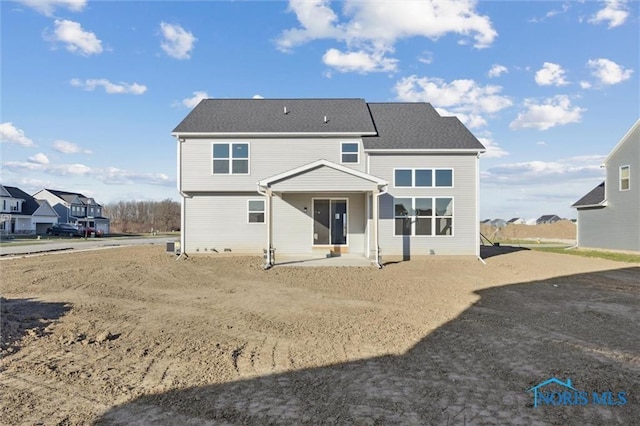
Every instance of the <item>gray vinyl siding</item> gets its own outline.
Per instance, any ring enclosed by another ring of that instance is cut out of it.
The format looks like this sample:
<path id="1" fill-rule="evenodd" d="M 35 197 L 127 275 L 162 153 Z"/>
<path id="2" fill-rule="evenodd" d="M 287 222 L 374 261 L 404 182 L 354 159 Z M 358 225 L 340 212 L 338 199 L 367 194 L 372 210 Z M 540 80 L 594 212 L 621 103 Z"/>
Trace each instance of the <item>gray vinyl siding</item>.
<path id="1" fill-rule="evenodd" d="M 365 191 L 370 191 L 376 189 L 377 185 L 372 181 L 355 176 L 345 174 L 345 173 L 326 166 L 322 166 L 304 173 L 290 177 L 284 180 L 271 185 L 273 191 L 317 192 L 322 191 L 338 191 L 342 192 Z"/>
<path id="2" fill-rule="evenodd" d="M 476 206 L 477 192 L 476 155 L 386 155 L 374 154 L 369 157 L 369 173 L 389 182 L 388 192 L 380 197 L 379 239 L 382 255 L 476 255 L 478 234 Z M 394 220 L 393 197 L 450 197 L 454 198 L 453 236 L 394 236 Z M 411 188 L 394 188 L 394 172 L 395 168 L 453 169 L 453 187 Z M 374 250 L 373 240 L 370 249 Z"/>
<path id="3" fill-rule="evenodd" d="M 200 194 L 184 199 L 185 205 L 185 243 L 184 252 L 189 253 L 211 253 L 214 249 L 220 252 L 230 248 L 233 253 L 254 254 L 261 254 L 266 245 L 266 223 L 248 223 L 248 199 L 265 199 L 258 192 L 253 193 L 209 194 Z"/>
<path id="4" fill-rule="evenodd" d="M 273 221 L 274 245 L 277 253 L 291 254 L 296 253 L 309 253 L 323 251 L 329 252 L 329 247 L 313 247 L 313 224 L 312 199 L 348 199 L 348 229 L 347 244 L 349 248 L 349 253 L 365 254 L 366 231 L 365 210 L 365 193 L 289 193 L 279 197 L 274 197 L 273 203 L 274 209 Z M 303 211 L 306 206 L 307 212 Z"/>
<path id="5" fill-rule="evenodd" d="M 358 142 L 360 147 L 359 163 L 346 163 L 342 165 L 361 171 L 365 170 L 361 138 L 285 139 L 241 139 L 225 138 L 223 139 L 189 139 L 181 143 L 181 188 L 182 192 L 201 191 L 255 191 L 258 181 L 318 160 L 324 159 L 341 165 L 341 142 Z M 249 175 L 212 175 L 212 146 L 213 142 L 220 143 L 228 142 L 249 143 Z"/>
<path id="6" fill-rule="evenodd" d="M 247 218 L 247 200 L 264 199 L 259 193 L 208 194 L 204 193 L 185 199 L 186 228 L 185 233 L 185 253 L 215 253 L 214 248 L 220 253 L 229 248 L 233 253 L 250 254 L 261 254 L 267 243 L 267 223 L 249 224 Z M 361 193 L 286 193 L 281 197 L 273 196 L 273 244 L 277 254 L 301 254 L 314 252 L 313 241 L 312 198 L 348 198 L 348 237 L 349 253 L 365 254 L 365 212 L 364 205 L 365 195 Z"/>
<path id="7" fill-rule="evenodd" d="M 640 127 L 633 132 L 606 163 L 606 172 L 605 195 L 607 206 L 600 209 L 578 209 L 578 246 L 584 247 L 640 251 Z M 630 166 L 630 190 L 620 191 L 619 168 L 626 165 Z"/>

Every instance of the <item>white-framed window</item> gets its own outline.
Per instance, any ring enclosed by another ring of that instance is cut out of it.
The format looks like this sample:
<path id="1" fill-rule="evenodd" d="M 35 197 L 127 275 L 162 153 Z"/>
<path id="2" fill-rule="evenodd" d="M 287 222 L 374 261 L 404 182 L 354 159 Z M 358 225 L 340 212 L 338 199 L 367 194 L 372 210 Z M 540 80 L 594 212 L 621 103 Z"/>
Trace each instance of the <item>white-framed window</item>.
<path id="1" fill-rule="evenodd" d="M 245 142 L 246 143 L 213 143 L 212 150 L 212 174 L 249 174 L 249 144 Z"/>
<path id="2" fill-rule="evenodd" d="M 394 169 L 394 187 L 408 187 L 412 188 L 431 187 L 453 187 L 453 169 L 436 169 L 402 168 Z"/>
<path id="3" fill-rule="evenodd" d="M 265 223 L 265 200 L 259 199 L 253 200 L 248 200 L 248 223 Z"/>
<path id="4" fill-rule="evenodd" d="M 630 189 L 630 167 L 631 166 L 627 165 L 625 166 L 621 166 L 619 170 L 619 187 L 620 191 L 625 191 Z"/>
<path id="5" fill-rule="evenodd" d="M 356 142 L 341 142 L 341 163 L 352 163 L 356 164 L 359 163 L 359 144 Z"/>
<path id="6" fill-rule="evenodd" d="M 453 197 L 398 197 L 394 199 L 394 236 L 453 236 Z"/>

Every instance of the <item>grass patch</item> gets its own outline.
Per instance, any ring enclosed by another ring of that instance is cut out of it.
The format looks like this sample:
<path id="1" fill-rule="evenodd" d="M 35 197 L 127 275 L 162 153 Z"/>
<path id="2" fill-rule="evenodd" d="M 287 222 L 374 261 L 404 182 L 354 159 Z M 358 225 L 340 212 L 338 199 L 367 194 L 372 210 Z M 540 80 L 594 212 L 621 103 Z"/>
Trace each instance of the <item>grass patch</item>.
<path id="1" fill-rule="evenodd" d="M 599 258 L 630 263 L 640 263 L 640 255 L 625 253 L 612 252 L 595 250 L 573 249 L 568 250 L 563 248 L 549 247 L 530 247 L 532 250 L 548 252 L 582 256 L 584 257 Z"/>

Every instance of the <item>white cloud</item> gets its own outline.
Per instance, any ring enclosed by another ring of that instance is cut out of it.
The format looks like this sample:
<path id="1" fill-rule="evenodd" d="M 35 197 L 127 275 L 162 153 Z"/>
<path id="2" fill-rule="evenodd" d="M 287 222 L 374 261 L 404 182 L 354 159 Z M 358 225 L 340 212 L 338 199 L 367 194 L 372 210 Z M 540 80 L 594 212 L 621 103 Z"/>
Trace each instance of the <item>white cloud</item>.
<path id="1" fill-rule="evenodd" d="M 544 103 L 539 104 L 533 99 L 526 99 L 524 103 L 526 111 L 518 114 L 517 118 L 509 124 L 511 129 L 534 128 L 541 130 L 546 130 L 553 127 L 566 124 L 580 122 L 582 114 L 586 110 L 576 106 L 572 106 L 569 97 L 561 94 L 549 99 L 546 99 Z"/>
<path id="2" fill-rule="evenodd" d="M 589 89 L 593 86 L 592 85 L 590 82 L 586 81 L 580 81 L 579 84 L 582 89 Z"/>
<path id="3" fill-rule="evenodd" d="M 599 24 L 601 23 L 608 22 L 608 28 L 612 28 L 623 25 L 629 15 L 626 5 L 628 3 L 624 0 L 605 0 L 604 3 L 605 7 L 597 12 L 596 14 L 589 19 L 589 23 Z"/>
<path id="4" fill-rule="evenodd" d="M 40 164 L 45 164 L 43 165 L 49 164 L 50 161 L 46 155 L 42 153 L 37 153 L 37 154 L 28 158 L 29 161 L 33 163 Z"/>
<path id="5" fill-rule="evenodd" d="M 87 154 L 91 154 L 91 150 L 81 148 L 80 146 L 71 142 L 63 140 L 56 140 L 53 144 L 53 148 L 57 151 L 65 154 L 82 153 Z"/>
<path id="6" fill-rule="evenodd" d="M 482 158 L 498 158 L 503 157 L 509 155 L 509 153 L 499 146 L 494 140 L 489 137 L 478 137 L 478 140 L 486 147 L 486 152 L 482 154 Z"/>
<path id="7" fill-rule="evenodd" d="M 187 107 L 189 108 L 193 108 L 198 105 L 198 104 L 201 100 L 209 98 L 209 96 L 206 92 L 202 91 L 194 91 L 192 97 L 183 99 L 178 105 L 182 105 Z"/>
<path id="8" fill-rule="evenodd" d="M 264 97 L 258 94 L 257 94 L 253 96 L 252 99 L 264 99 Z"/>
<path id="9" fill-rule="evenodd" d="M 456 115 L 463 123 L 472 128 L 486 125 L 485 114 L 493 114 L 512 105 L 511 99 L 500 94 L 502 86 L 490 85 L 482 86 L 473 80 L 454 80 L 448 83 L 439 78 L 419 77 L 414 75 L 399 80 L 394 87 L 398 100 L 412 102 L 429 102 L 436 108 L 441 115 Z"/>
<path id="10" fill-rule="evenodd" d="M 564 3 L 561 9 L 553 9 L 546 13 L 544 17 L 542 18 L 532 18 L 527 22 L 537 23 L 542 22 L 549 18 L 551 18 L 558 15 L 566 13 L 570 8 L 570 4 L 568 3 Z"/>
<path id="11" fill-rule="evenodd" d="M 488 73 L 488 77 L 493 78 L 499 77 L 500 76 L 504 73 L 508 73 L 508 68 L 502 65 L 496 64 L 494 64 Z"/>
<path id="12" fill-rule="evenodd" d="M 535 80 L 538 85 L 545 86 L 552 85 L 557 86 L 561 86 L 569 84 L 564 78 L 565 72 L 560 65 L 548 62 L 544 62 L 543 67 L 535 73 Z"/>
<path id="13" fill-rule="evenodd" d="M 602 84 L 611 85 L 621 83 L 621 82 L 630 78 L 634 70 L 627 69 L 608 59 L 599 58 L 594 60 L 589 60 L 586 65 L 593 70 L 592 75 L 599 79 Z"/>
<path id="14" fill-rule="evenodd" d="M 12 122 L 5 122 L 0 124 L 0 142 L 5 143 L 12 143 L 21 145 L 25 147 L 31 147 L 35 146 L 34 142 L 30 138 L 26 137 L 24 131 L 15 127 Z"/>
<path id="15" fill-rule="evenodd" d="M 396 71 L 398 59 L 388 58 L 384 57 L 384 52 L 379 52 L 353 51 L 343 53 L 335 48 L 331 48 L 324 54 L 322 59 L 324 63 L 340 72 L 357 72 L 361 73 L 376 72 L 389 72 Z"/>
<path id="16" fill-rule="evenodd" d="M 539 184 L 564 181 L 569 179 L 576 180 L 592 179 L 602 176 L 603 172 L 602 168 L 600 167 L 606 156 L 600 155 L 587 155 L 566 158 L 553 161 L 533 161 L 510 163 L 503 164 L 489 168 L 481 174 L 481 178 L 484 183 L 502 184 L 506 185 Z"/>
<path id="17" fill-rule="evenodd" d="M 12 161 L 3 163 L 3 168 L 16 172 L 41 172 L 50 175 L 58 176 L 89 177 L 93 178 L 106 184 L 145 184 L 169 186 L 174 185 L 175 180 L 170 179 L 168 175 L 161 173 L 151 173 L 137 172 L 120 169 L 115 167 L 97 168 L 92 168 L 83 164 L 54 164 L 31 161 L 27 162 Z"/>
<path id="18" fill-rule="evenodd" d="M 418 56 L 418 61 L 427 65 L 432 63 L 433 61 L 433 53 L 429 51 L 424 51 L 422 55 L 419 58 Z"/>
<path id="19" fill-rule="evenodd" d="M 296 14 L 300 27 L 284 30 L 276 42 L 278 49 L 287 52 L 298 46 L 314 40 L 327 39 L 345 43 L 346 49 L 342 51 L 334 48 L 327 50 L 325 54 L 325 63 L 335 64 L 339 71 L 371 72 L 367 69 L 378 71 L 395 70 L 397 60 L 385 56 L 388 52 L 393 52 L 395 43 L 399 40 L 414 37 L 426 37 L 434 40 L 451 33 L 457 34 L 467 38 L 472 37 L 476 48 L 484 48 L 492 44 L 497 35 L 488 16 L 478 15 L 475 9 L 476 2 L 472 0 L 463 0 L 454 2 L 397 0 L 392 2 L 367 2 L 359 0 L 348 0 L 338 4 L 342 6 L 342 18 L 332 9 L 329 0 L 289 0 L 289 11 Z"/>
<path id="20" fill-rule="evenodd" d="M 92 91 L 99 87 L 103 87 L 107 94 L 128 94 L 141 95 L 147 91 L 147 87 L 137 83 L 127 83 L 121 82 L 117 84 L 113 83 L 106 79 L 88 79 L 84 81 L 75 78 L 70 81 L 71 86 L 80 87 L 87 91 Z"/>
<path id="21" fill-rule="evenodd" d="M 183 29 L 180 25 L 161 22 L 160 25 L 162 34 L 164 39 L 161 43 L 161 47 L 165 53 L 171 57 L 178 59 L 189 59 L 195 43 L 197 39 L 192 33 Z"/>
<path id="22" fill-rule="evenodd" d="M 74 12 L 80 12 L 86 5 L 88 0 L 17 0 L 18 2 L 38 11 L 38 12 L 47 16 L 52 16 L 56 8 L 64 8 Z"/>
<path id="23" fill-rule="evenodd" d="M 547 146 L 547 143 L 544 141 L 538 141 L 537 140 L 536 145 L 543 146 Z"/>
<path id="24" fill-rule="evenodd" d="M 68 20 L 61 20 L 55 19 L 54 24 L 55 28 L 52 34 L 45 35 L 45 39 L 52 42 L 59 42 L 64 43 L 67 50 L 73 53 L 78 53 L 86 56 L 103 53 L 102 41 L 98 39 L 94 33 L 84 30 L 80 24 L 76 22 Z"/>

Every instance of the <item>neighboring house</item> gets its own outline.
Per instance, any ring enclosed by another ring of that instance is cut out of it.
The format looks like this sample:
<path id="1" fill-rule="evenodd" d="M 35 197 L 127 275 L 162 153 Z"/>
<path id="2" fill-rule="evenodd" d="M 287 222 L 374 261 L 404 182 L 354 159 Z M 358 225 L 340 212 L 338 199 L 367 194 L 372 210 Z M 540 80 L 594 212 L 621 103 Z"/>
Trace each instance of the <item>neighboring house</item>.
<path id="1" fill-rule="evenodd" d="M 563 220 L 562 218 L 556 215 L 543 215 L 536 220 L 536 224 L 550 224 Z"/>
<path id="2" fill-rule="evenodd" d="M 368 103 L 360 99 L 206 99 L 198 104 L 171 133 L 177 138 L 178 166 L 178 186 L 182 199 L 182 248 L 184 253 L 231 250 L 242 253 L 260 253 L 268 248 L 276 249 L 278 253 L 302 254 L 340 252 L 354 253 L 378 260 L 380 250 L 386 255 L 412 255 L 445 254 L 479 255 L 478 179 L 479 173 L 479 154 L 486 149 L 457 118 L 440 116 L 429 103 Z M 272 264 L 271 250 L 267 250 L 267 266 Z"/>
<path id="3" fill-rule="evenodd" d="M 479 223 L 484 224 L 490 224 L 491 220 L 492 219 L 486 219 L 484 220 L 483 220 Z"/>
<path id="4" fill-rule="evenodd" d="M 69 192 L 49 189 L 42 189 L 33 195 L 36 199 L 48 201 L 59 215 L 61 223 L 67 223 L 76 225 L 82 227 L 90 227 L 107 234 L 109 233 L 110 225 L 109 219 L 103 216 L 103 210 L 101 205 L 96 202 L 93 198 L 87 197 L 80 193 Z"/>
<path id="5" fill-rule="evenodd" d="M 0 185 L 1 206 L 0 229 L 0 233 L 5 234 L 45 234 L 47 228 L 58 222 L 58 215 L 47 201 L 43 200 L 37 200 L 17 187 L 13 187 Z"/>
<path id="6" fill-rule="evenodd" d="M 578 211 L 577 230 L 577 243 L 579 247 L 640 251 L 640 118 L 622 138 L 605 159 L 602 165 L 606 170 L 605 181 L 597 186 L 578 201 L 572 205 Z"/>
<path id="7" fill-rule="evenodd" d="M 526 224 L 526 219 L 516 217 L 507 221 L 507 224 Z"/>
<path id="8" fill-rule="evenodd" d="M 500 228 L 505 227 L 507 223 L 505 220 L 501 219 L 492 219 L 489 224 L 492 226 Z"/>

